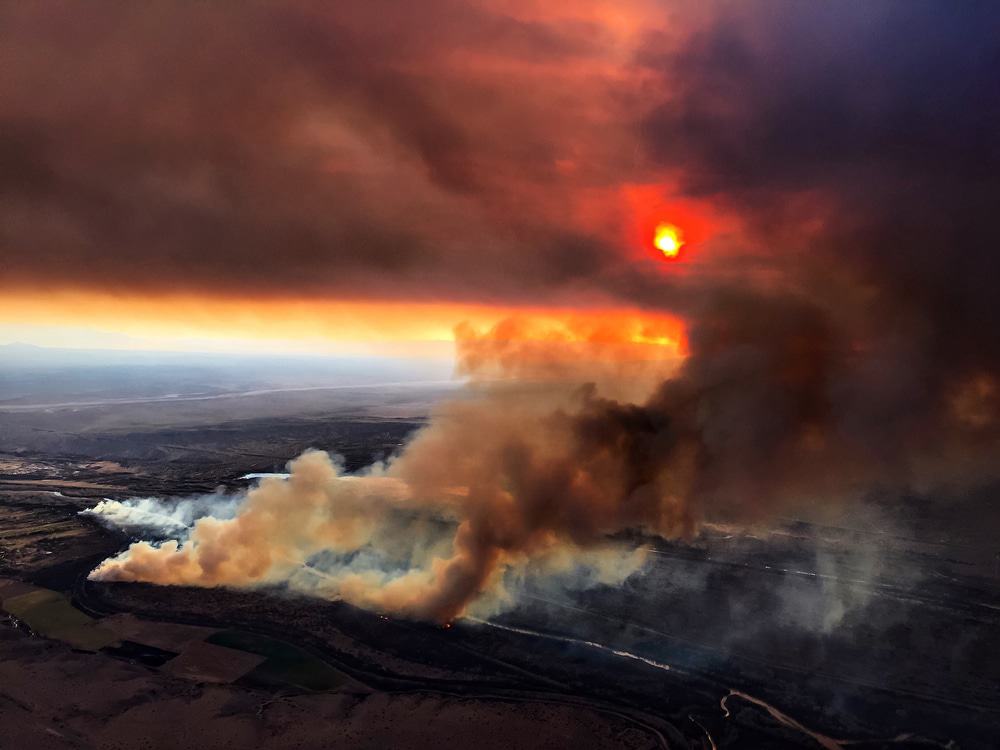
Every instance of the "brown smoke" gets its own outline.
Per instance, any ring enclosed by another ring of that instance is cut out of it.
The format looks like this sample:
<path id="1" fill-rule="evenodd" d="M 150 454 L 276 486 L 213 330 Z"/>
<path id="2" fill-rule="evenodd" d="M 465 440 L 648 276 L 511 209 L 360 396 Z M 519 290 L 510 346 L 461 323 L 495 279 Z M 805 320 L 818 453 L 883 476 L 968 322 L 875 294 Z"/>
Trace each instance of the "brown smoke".
<path id="1" fill-rule="evenodd" d="M 691 326 L 689 358 L 640 403 L 606 398 L 598 385 L 572 385 L 587 373 L 589 357 L 572 379 L 562 359 L 557 379 L 473 384 L 463 396 L 446 404 L 397 458 L 359 478 L 343 477 L 325 453 L 309 452 L 292 463 L 290 480 L 267 480 L 250 494 L 233 520 L 201 519 L 184 545 L 139 543 L 94 571 L 92 578 L 210 586 L 284 582 L 316 593 L 414 617 L 446 621 L 459 616 L 484 593 L 502 594 L 504 574 L 525 568 L 548 569 L 588 560 L 591 550 L 607 551 L 609 535 L 633 529 L 669 537 L 691 536 L 706 517 L 749 523 L 804 503 L 839 502 L 878 484 L 897 488 L 973 479 L 989 466 L 997 441 L 996 426 L 975 405 L 990 395 L 985 385 L 927 402 L 921 411 L 885 425 L 872 400 L 868 360 L 828 315 L 812 302 L 793 297 L 730 294 L 718 296 Z M 467 331 L 459 337 L 461 363 L 496 363 L 516 351 L 505 345 L 488 357 L 496 332 L 479 337 Z M 338 557 L 336 565 L 312 562 L 326 553 Z"/>
<path id="2" fill-rule="evenodd" d="M 661 315 L 609 312 L 601 313 L 589 312 L 548 319 L 525 316 L 509 317 L 488 330 L 480 332 L 466 322 L 455 328 L 458 373 L 479 381 L 507 380 L 558 383 L 592 383 L 606 396 L 631 401 L 644 400 L 666 378 L 678 370 L 686 344 L 683 323 L 676 318 Z"/>

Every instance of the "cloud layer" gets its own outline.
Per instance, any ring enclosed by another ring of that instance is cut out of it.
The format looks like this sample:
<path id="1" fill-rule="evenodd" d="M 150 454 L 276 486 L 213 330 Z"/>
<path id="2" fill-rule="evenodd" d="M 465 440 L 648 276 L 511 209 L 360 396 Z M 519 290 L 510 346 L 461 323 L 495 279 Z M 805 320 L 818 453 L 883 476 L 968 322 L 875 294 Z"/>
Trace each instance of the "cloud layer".
<path id="1" fill-rule="evenodd" d="M 601 273 L 618 256 L 595 226 L 618 219 L 600 205 L 583 220 L 587 192 L 612 190 L 633 143 L 627 139 L 630 87 L 613 58 L 618 36 L 594 18 L 540 17 L 537 12 L 435 0 L 427 3 L 258 3 L 242 6 L 171 3 L 88 5 L 54 2 L 3 6 L 4 64 L 0 70 L 0 153 L 2 157 L 4 284 L 14 287 L 62 285 L 167 292 L 501 301 L 533 299 Z"/>

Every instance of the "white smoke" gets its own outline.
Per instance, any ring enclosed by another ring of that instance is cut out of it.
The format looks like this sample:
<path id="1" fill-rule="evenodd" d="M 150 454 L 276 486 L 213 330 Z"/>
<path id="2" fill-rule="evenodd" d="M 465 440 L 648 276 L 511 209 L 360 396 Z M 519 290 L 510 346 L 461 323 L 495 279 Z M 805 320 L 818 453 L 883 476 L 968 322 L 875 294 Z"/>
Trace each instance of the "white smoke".
<path id="1" fill-rule="evenodd" d="M 197 520 L 207 517 L 223 520 L 234 518 L 246 494 L 227 495 L 220 492 L 186 498 L 158 498 L 154 497 L 132 498 L 121 501 L 105 498 L 92 508 L 80 511 L 80 515 L 91 517 L 107 527 L 117 529 L 129 534 L 150 538 L 187 540 Z"/>
<path id="2" fill-rule="evenodd" d="M 381 610 L 427 617 L 437 615 L 422 608 L 428 591 L 436 589 L 441 569 L 455 556 L 455 541 L 464 521 L 459 511 L 469 492 L 465 487 L 449 487 L 433 502 L 415 499 L 413 485 L 385 475 L 382 465 L 373 466 L 362 476 L 344 476 L 339 461 L 321 452 L 308 452 L 291 463 L 289 476 L 268 476 L 244 493 L 171 500 L 140 498 L 120 502 L 107 499 L 84 513 L 144 539 L 100 566 L 90 576 L 102 580 L 144 580 L 158 583 L 209 586 L 281 585 L 300 592 Z M 584 559 L 572 545 L 549 542 L 541 544 L 534 555 L 519 555 L 509 561 L 480 593 L 472 611 L 485 617 L 513 605 L 527 579 L 552 576 L 569 589 L 619 582 L 641 566 L 644 554 L 628 546 L 593 543 Z M 450 619 L 459 613 L 453 610 L 440 619 Z"/>

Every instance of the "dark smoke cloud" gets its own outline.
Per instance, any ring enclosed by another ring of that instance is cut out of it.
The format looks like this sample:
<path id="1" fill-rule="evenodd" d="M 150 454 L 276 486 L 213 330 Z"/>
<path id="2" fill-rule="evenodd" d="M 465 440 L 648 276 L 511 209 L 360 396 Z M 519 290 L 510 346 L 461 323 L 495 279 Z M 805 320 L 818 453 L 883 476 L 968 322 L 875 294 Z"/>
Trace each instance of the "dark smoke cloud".
<path id="1" fill-rule="evenodd" d="M 940 377 L 994 370 L 1000 356 L 1000 303 L 994 287 L 1000 271 L 1000 226 L 993 215 L 1000 193 L 1000 14 L 991 3 L 970 3 L 957 8 L 929 2 L 873 4 L 748 3 L 734 6 L 691 35 L 681 53 L 660 54 L 653 38 L 639 59 L 659 74 L 672 95 L 641 124 L 644 138 L 655 158 L 677 170 L 687 192 L 730 206 L 755 227 L 782 278 L 814 297 L 870 348 L 893 349 L 922 379 L 905 385 L 917 402 L 943 387 Z"/>
<path id="2" fill-rule="evenodd" d="M 632 148 L 615 135 L 615 106 L 623 97 L 604 76 L 573 74 L 574 66 L 599 66 L 607 53 L 607 32 L 594 24 L 545 22 L 449 0 L 418 4 L 388 2 L 205 4 L 175 3 L 4 3 L 0 9 L 0 127 L 3 281 L 7 287 L 66 286 L 160 292 L 190 291 L 210 294 L 500 300 L 528 300 L 597 273 L 616 258 L 606 242 L 566 220 L 574 191 L 615 181 L 617 154 Z M 569 159 L 580 163 L 570 178 L 563 173 Z"/>
<path id="3" fill-rule="evenodd" d="M 660 8 L 622 3 L 615 19 L 630 19 L 632 34 L 618 34 L 607 12 L 584 3 L 571 19 L 530 10 L 531 5 L 434 1 L 417 5 L 394 2 L 205 4 L 173 3 L 8 3 L 0 7 L 0 131 L 3 282 L 6 288 L 69 286 L 135 291 L 563 303 L 601 298 L 688 311 L 718 286 L 789 287 L 894 326 L 890 340 L 921 338 L 918 356 L 945 357 L 973 370 L 999 350 L 995 299 L 997 170 L 999 110 L 998 11 L 986 2 L 947 8 L 938 3 L 671 3 Z M 750 230 L 734 244 L 751 254 L 714 246 L 693 274 L 668 276 L 627 260 L 633 248 L 622 248 L 627 210 L 612 199 L 623 184 L 658 182 L 666 173 L 686 194 L 737 214 Z"/>
<path id="4" fill-rule="evenodd" d="M 289 481 L 268 481 L 251 493 L 233 519 L 200 519 L 183 545 L 138 543 L 93 571 L 92 578 L 194 585 L 251 585 L 280 581 L 323 595 L 409 616 L 446 621 L 465 614 L 482 599 L 503 603 L 507 577 L 569 568 L 579 560 L 626 576 L 642 559 L 608 551 L 611 535 L 638 530 L 670 538 L 691 538 L 706 519 L 752 524 L 814 504 L 839 504 L 863 498 L 875 488 L 966 486 L 994 476 L 998 433 L 995 422 L 968 424 L 963 414 L 928 410 L 869 432 L 872 404 L 863 386 L 865 372 L 811 302 L 795 298 L 719 297 L 691 329 L 691 356 L 649 398 L 638 402 L 605 398 L 594 385 L 569 389 L 561 382 L 529 387 L 475 386 L 467 396 L 447 404 L 398 456 L 361 479 L 344 479 L 324 454 L 309 453 L 293 462 Z M 316 555 L 336 554 L 334 570 L 317 570 Z M 863 439 L 874 434 L 888 439 L 880 446 Z M 322 579 L 303 584 L 303 570 Z"/>

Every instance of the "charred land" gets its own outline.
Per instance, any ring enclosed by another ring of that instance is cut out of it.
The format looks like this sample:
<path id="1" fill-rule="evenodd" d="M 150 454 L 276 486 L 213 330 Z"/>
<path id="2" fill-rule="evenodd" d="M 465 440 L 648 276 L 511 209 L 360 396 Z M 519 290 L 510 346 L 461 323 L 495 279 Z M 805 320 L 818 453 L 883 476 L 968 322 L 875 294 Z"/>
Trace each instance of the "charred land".
<path id="1" fill-rule="evenodd" d="M 4 522 L 0 546 L 0 593 L 8 620 L 0 631 L 4 676 L 0 712 L 21 742 L 41 747 L 115 747 L 99 727 L 111 721 L 122 738 L 129 736 L 122 712 L 159 726 L 166 746 L 179 736 L 163 717 L 182 705 L 188 731 L 253 733 L 265 747 L 320 746 L 338 736 L 364 746 L 435 747 L 447 733 L 488 748 L 549 746 L 737 748 L 838 746 L 846 740 L 864 747 L 992 747 L 1000 716 L 1000 662 L 992 645 L 1000 614 L 993 542 L 976 522 L 990 512 L 986 497 L 973 497 L 946 519 L 937 504 L 919 498 L 870 500 L 862 517 L 833 520 L 784 517 L 748 529 L 707 523 L 694 538 L 671 541 L 631 533 L 624 542 L 648 550 L 643 566 L 620 583 L 565 588 L 527 581 L 514 605 L 488 618 L 461 618 L 448 626 L 391 616 L 272 585 L 240 590 L 94 581 L 86 578 L 97 563 L 127 547 L 134 537 L 78 513 L 103 499 L 176 498 L 247 490 L 246 474 L 278 471 L 306 447 L 343 455 L 349 472 L 391 455 L 419 428 L 439 392 L 411 390 L 315 397 L 295 415 L 225 418 L 213 409 L 192 417 L 178 404 L 108 404 L 10 412 L 3 422 L 0 492 Z M 61 598 L 87 622 L 54 625 L 23 602 L 50 595 Z M 83 674 L 108 687 L 104 701 L 59 698 L 60 684 L 84 691 Z M 327 717 L 320 725 L 289 730 L 290 718 L 308 711 Z M 30 690 L 14 678 L 30 667 L 37 678 Z M 906 526 L 881 522 L 906 513 Z"/>

